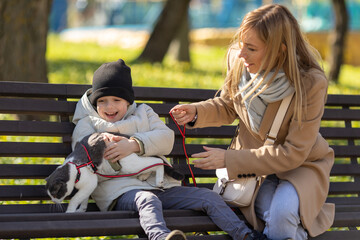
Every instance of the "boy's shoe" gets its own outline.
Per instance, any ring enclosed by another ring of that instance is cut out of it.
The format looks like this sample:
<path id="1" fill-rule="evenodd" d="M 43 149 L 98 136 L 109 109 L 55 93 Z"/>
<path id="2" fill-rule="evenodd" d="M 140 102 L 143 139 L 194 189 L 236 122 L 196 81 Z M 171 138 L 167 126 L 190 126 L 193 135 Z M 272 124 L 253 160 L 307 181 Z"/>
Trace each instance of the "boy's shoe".
<path id="1" fill-rule="evenodd" d="M 185 235 L 182 231 L 178 230 L 175 230 L 171 231 L 167 237 L 166 236 L 165 240 L 185 240 L 187 239 Z"/>
<path id="2" fill-rule="evenodd" d="M 268 238 L 267 237 L 267 236 L 263 234 L 262 233 L 255 230 L 254 230 L 244 239 L 249 240 L 272 240 Z"/>

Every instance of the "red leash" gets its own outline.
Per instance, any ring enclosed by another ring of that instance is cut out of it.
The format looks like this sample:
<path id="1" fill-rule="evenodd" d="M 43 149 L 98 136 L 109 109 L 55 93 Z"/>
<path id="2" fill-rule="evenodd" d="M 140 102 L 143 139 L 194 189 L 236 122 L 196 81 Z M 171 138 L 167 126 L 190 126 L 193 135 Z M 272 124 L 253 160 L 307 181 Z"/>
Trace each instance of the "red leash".
<path id="1" fill-rule="evenodd" d="M 188 166 L 191 174 L 194 185 L 196 188 L 196 183 L 194 175 L 190 165 L 189 157 L 188 157 L 185 144 L 185 137 L 186 139 L 185 134 L 185 124 L 183 130 L 182 130 L 174 118 L 171 112 L 169 112 L 170 115 L 172 119 L 175 123 L 178 129 L 182 136 L 183 140 L 183 147 L 184 153 L 186 157 Z"/>
<path id="2" fill-rule="evenodd" d="M 108 178 L 113 178 L 124 177 L 128 177 L 136 175 L 144 171 L 153 167 L 161 165 L 165 165 L 171 167 L 170 165 L 163 163 L 156 163 L 158 164 L 154 164 L 142 169 L 139 171 L 135 173 L 132 173 L 120 175 L 106 175 L 96 172 L 97 175 Z"/>
<path id="3" fill-rule="evenodd" d="M 156 166 L 163 165 L 171 167 L 170 165 L 164 163 L 160 163 L 154 164 L 142 169 L 139 171 L 135 173 L 126 174 L 120 175 L 105 175 L 97 172 L 97 168 L 93 163 L 86 147 L 82 144 L 81 144 L 83 147 L 87 155 L 89 161 L 87 163 L 80 165 L 79 166 L 72 162 L 67 162 L 74 165 L 75 165 L 78 172 L 77 175 L 75 182 L 76 183 L 79 181 L 81 173 L 80 168 L 85 167 L 89 165 L 91 166 L 95 174 L 96 174 L 103 177 L 110 178 L 128 177 L 136 175 L 146 170 Z"/>

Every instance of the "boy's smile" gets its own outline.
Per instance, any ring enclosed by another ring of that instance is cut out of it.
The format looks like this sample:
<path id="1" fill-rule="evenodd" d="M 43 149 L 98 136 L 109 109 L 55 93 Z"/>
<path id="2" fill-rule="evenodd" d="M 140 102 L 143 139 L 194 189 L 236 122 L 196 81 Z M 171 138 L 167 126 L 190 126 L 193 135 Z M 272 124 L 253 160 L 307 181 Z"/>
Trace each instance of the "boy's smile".
<path id="1" fill-rule="evenodd" d="M 129 102 L 122 98 L 114 96 L 105 96 L 98 99 L 97 100 L 97 111 L 100 116 L 100 117 L 109 122 L 115 122 L 121 120 L 125 115 L 127 111 L 129 104 Z"/>

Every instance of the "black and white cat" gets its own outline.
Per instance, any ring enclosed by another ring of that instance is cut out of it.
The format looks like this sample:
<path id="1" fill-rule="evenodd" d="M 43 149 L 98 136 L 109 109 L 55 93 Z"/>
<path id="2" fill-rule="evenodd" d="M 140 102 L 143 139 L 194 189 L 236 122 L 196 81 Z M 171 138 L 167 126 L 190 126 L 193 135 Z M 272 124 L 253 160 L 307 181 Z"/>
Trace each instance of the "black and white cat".
<path id="1" fill-rule="evenodd" d="M 60 203 L 73 192 L 74 188 L 78 189 L 77 193 L 72 197 L 68 205 L 66 212 L 85 212 L 88 204 L 88 199 L 97 186 L 98 182 L 98 177 L 95 172 L 101 173 L 106 172 L 107 168 L 111 168 L 110 164 L 105 164 L 107 160 L 103 159 L 103 156 L 106 146 L 104 138 L 104 133 L 94 133 L 83 138 L 80 142 L 76 143 L 74 150 L 66 159 L 64 164 L 58 167 L 50 176 L 46 178 L 46 189 L 53 202 Z M 119 175 L 136 173 L 149 166 L 156 164 L 164 164 L 163 160 L 158 157 L 140 157 L 134 153 L 118 161 L 121 167 L 117 174 Z M 168 165 L 158 165 L 141 172 L 137 175 L 138 179 L 145 181 L 155 170 L 156 176 L 156 186 L 160 188 L 163 187 L 164 169 L 166 174 L 180 181 L 185 177 Z M 91 158 L 92 164 L 88 163 Z"/>

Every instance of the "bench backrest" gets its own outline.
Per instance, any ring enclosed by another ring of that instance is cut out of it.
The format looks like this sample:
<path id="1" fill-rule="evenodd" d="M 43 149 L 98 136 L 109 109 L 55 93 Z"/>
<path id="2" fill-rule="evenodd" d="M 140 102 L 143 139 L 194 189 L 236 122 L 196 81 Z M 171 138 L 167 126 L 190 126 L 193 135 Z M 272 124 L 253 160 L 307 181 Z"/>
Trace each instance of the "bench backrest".
<path id="1" fill-rule="evenodd" d="M 0 202 L 0 208 L 9 211 L 25 211 L 12 205 L 13 201 L 38 201 L 49 200 L 44 190 L 45 178 L 58 166 L 71 151 L 71 136 L 74 126 L 71 120 L 77 101 L 91 85 L 0 82 Z M 331 183 L 328 201 L 340 204 L 359 204 L 360 174 L 360 96 L 350 95 L 329 95 L 320 131 L 334 149 L 336 156 L 336 162 L 331 174 Z M 135 87 L 136 102 L 140 103 L 144 102 L 151 106 L 176 134 L 176 141 L 173 150 L 169 156 L 178 168 L 185 173 L 187 178 L 184 184 L 191 185 L 192 181 L 182 146 L 182 137 L 169 115 L 169 110 L 178 103 L 195 102 L 214 97 L 216 90 L 165 88 Z M 202 151 L 202 145 L 225 148 L 230 142 L 236 127 L 232 125 L 223 127 L 186 130 L 186 149 L 189 156 L 193 153 Z M 211 188 L 215 180 L 215 171 L 208 171 L 192 168 L 197 180 L 197 185 Z M 29 115 L 38 120 L 29 120 Z M 33 207 L 31 211 L 36 211 Z"/>

